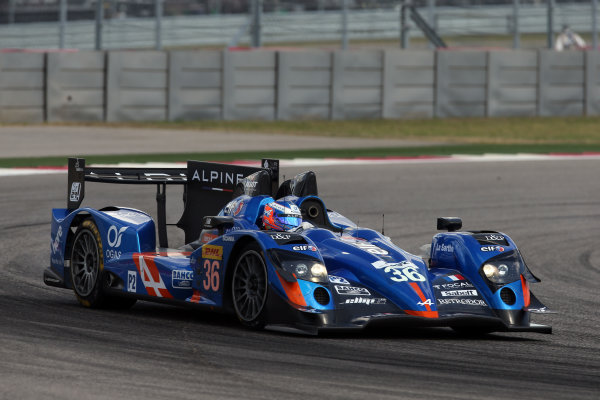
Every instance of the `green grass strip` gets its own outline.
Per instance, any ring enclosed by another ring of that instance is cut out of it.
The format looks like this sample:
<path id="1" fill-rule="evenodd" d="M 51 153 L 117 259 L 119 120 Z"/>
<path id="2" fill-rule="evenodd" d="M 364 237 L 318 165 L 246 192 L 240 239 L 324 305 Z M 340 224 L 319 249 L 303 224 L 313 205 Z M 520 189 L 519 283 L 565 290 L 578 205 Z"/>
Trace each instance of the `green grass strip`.
<path id="1" fill-rule="evenodd" d="M 482 144 L 386 148 L 302 150 L 282 150 L 238 152 L 204 153 L 141 154 L 119 155 L 94 155 L 84 156 L 87 164 L 110 164 L 122 162 L 140 163 L 151 162 L 185 162 L 189 160 L 216 161 L 251 160 L 259 160 L 263 158 L 291 159 L 296 158 L 345 158 L 368 157 L 386 157 L 403 156 L 407 157 L 422 156 L 439 156 L 457 154 L 473 154 L 496 153 L 503 154 L 526 153 L 571 153 L 600 152 L 600 144 L 570 144 Z M 65 166 L 67 162 L 67 156 L 60 157 L 18 158 L 8 158 L 0 159 L 0 167 L 27 167 L 50 166 Z"/>

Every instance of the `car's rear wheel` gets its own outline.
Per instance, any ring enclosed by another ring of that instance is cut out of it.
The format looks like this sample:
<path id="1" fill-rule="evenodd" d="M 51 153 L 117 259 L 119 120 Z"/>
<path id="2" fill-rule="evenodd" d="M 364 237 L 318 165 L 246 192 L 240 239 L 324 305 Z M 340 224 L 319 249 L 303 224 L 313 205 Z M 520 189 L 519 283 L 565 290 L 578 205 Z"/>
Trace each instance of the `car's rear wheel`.
<path id="1" fill-rule="evenodd" d="M 136 299 L 107 296 L 103 291 L 103 279 L 105 279 L 103 258 L 102 243 L 99 231 L 96 225 L 92 219 L 86 219 L 79 226 L 76 231 L 71 249 L 71 280 L 74 292 L 80 304 L 86 307 L 95 308 L 103 307 L 118 308 L 130 308 L 136 301 Z"/>
<path id="2" fill-rule="evenodd" d="M 240 256 L 237 260 L 234 268 L 232 282 L 232 300 L 236 315 L 243 325 L 256 329 L 260 329 L 264 327 L 266 322 L 265 312 L 268 289 L 267 268 L 260 247 L 256 244 L 250 244 L 243 249 Z"/>

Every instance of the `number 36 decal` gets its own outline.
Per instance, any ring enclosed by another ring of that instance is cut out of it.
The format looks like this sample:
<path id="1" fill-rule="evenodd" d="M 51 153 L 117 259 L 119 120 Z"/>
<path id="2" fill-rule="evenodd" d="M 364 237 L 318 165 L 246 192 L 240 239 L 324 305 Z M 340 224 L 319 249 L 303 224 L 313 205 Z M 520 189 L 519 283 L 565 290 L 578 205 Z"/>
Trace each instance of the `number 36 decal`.
<path id="1" fill-rule="evenodd" d="M 220 276 L 219 272 L 220 268 L 220 261 L 216 260 L 205 259 L 203 265 L 204 277 L 202 282 L 204 290 L 218 291 L 220 286 Z"/>
<path id="2" fill-rule="evenodd" d="M 384 272 L 391 274 L 390 279 L 395 282 L 416 281 L 425 281 L 426 279 L 423 275 L 418 272 L 418 267 L 414 264 L 408 261 L 404 261 L 397 263 L 386 263 L 382 261 L 378 261 L 371 264 L 378 269 L 384 269 Z"/>

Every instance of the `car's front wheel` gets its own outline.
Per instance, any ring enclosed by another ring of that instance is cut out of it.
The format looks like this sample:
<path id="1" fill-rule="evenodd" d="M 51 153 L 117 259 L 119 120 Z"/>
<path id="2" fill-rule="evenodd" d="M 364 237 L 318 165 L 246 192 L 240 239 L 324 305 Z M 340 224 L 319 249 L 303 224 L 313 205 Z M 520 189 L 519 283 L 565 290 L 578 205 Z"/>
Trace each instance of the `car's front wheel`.
<path id="1" fill-rule="evenodd" d="M 232 282 L 232 300 L 236 315 L 241 322 L 246 326 L 256 329 L 260 329 L 264 327 L 266 322 L 265 312 L 268 289 L 267 271 L 265 261 L 260 248 L 257 244 L 250 244 L 243 249 L 234 267 Z"/>

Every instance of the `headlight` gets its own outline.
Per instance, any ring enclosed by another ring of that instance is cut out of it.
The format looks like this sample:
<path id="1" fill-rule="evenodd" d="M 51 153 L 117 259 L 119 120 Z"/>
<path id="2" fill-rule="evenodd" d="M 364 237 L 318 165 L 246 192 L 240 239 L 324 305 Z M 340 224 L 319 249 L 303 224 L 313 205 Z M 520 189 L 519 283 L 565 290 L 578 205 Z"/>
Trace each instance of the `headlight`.
<path id="1" fill-rule="evenodd" d="M 491 283 L 497 285 L 502 285 L 513 282 L 520 279 L 520 276 L 523 272 L 524 268 L 524 264 L 519 254 L 514 250 L 507 253 L 492 258 L 486 261 L 482 266 L 480 270 L 481 275 L 485 277 Z"/>
<path id="2" fill-rule="evenodd" d="M 298 279 L 306 280 L 316 282 L 327 282 L 327 270 L 320 260 L 295 252 L 276 249 L 272 249 L 267 252 L 275 266 L 282 269 L 287 272 L 291 273 Z"/>

